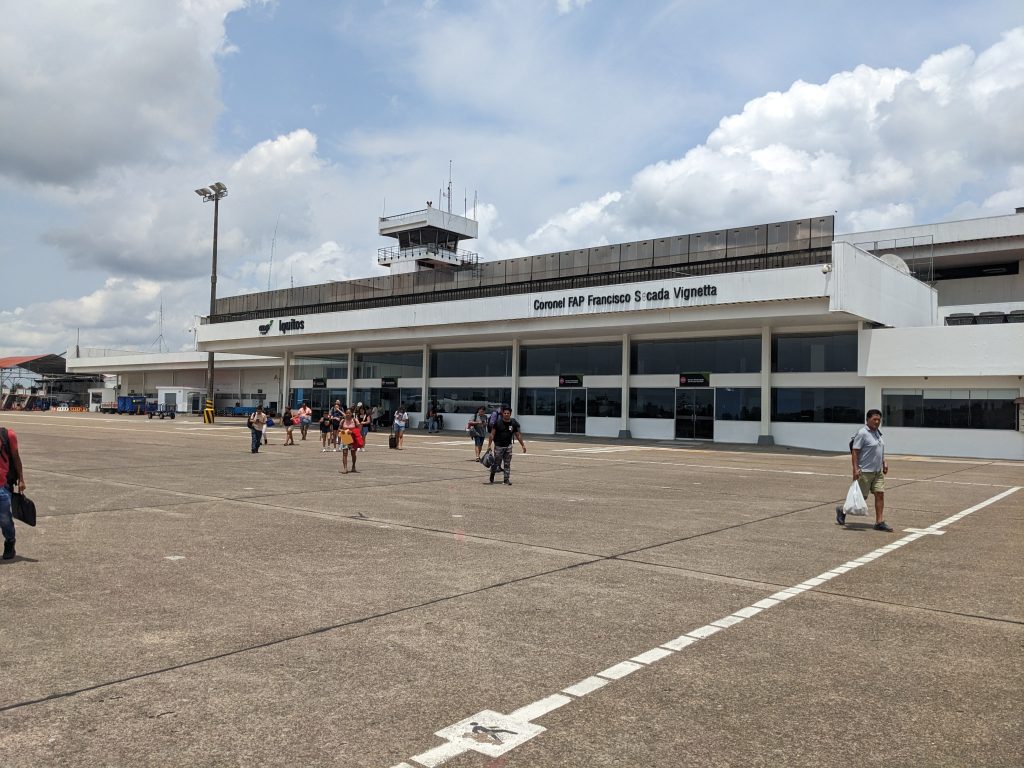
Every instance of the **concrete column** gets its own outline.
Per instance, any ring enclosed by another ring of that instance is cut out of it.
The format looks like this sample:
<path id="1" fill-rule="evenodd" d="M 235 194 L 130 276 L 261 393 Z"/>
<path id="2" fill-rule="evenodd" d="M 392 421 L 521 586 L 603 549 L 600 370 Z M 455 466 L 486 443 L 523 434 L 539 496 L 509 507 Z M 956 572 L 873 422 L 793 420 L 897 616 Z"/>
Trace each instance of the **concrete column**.
<path id="1" fill-rule="evenodd" d="M 282 413 L 286 407 L 290 407 L 292 404 L 290 401 L 290 369 L 292 358 L 292 353 L 286 350 L 283 354 L 283 367 L 281 377 L 281 398 L 280 400 Z"/>
<path id="2" fill-rule="evenodd" d="M 422 361 L 423 413 L 425 420 L 430 401 L 429 394 L 429 374 L 430 348 L 428 344 L 423 344 Z"/>
<path id="3" fill-rule="evenodd" d="M 512 408 L 513 415 L 517 412 L 518 402 L 519 378 L 520 354 L 520 343 L 518 339 L 514 339 L 512 343 L 512 359 L 511 363 L 512 367 L 511 388 L 511 401 L 508 405 Z"/>
<path id="4" fill-rule="evenodd" d="M 621 384 L 621 396 L 622 410 L 620 423 L 619 438 L 631 438 L 631 431 L 629 428 L 629 386 L 630 364 L 630 343 L 629 334 L 623 333 L 622 339 Z"/>
<path id="5" fill-rule="evenodd" d="M 771 326 L 762 326 L 761 331 L 761 375 L 760 379 L 761 401 L 761 415 L 758 445 L 774 445 L 774 440 L 771 428 L 771 374 L 772 370 L 771 353 Z"/>
<path id="6" fill-rule="evenodd" d="M 243 368 L 240 368 L 238 372 L 238 386 L 239 402 L 243 402 Z M 214 400 L 215 398 L 215 387 L 214 389 Z"/>
<path id="7" fill-rule="evenodd" d="M 346 406 L 352 406 L 354 374 L 354 349 L 350 347 L 347 350 L 348 364 L 346 369 L 347 371 L 346 396 Z M 329 404 L 329 407 L 334 404 Z"/>

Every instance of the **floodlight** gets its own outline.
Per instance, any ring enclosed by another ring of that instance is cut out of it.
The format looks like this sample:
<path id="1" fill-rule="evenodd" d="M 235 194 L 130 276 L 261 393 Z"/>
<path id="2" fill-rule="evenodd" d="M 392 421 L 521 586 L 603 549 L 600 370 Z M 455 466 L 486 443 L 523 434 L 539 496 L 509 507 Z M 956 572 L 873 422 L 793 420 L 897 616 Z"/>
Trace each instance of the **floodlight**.
<path id="1" fill-rule="evenodd" d="M 196 194 L 202 197 L 208 196 L 208 195 L 212 194 L 210 189 L 206 188 L 195 189 Z"/>
<path id="2" fill-rule="evenodd" d="M 217 192 L 221 192 L 227 190 L 226 185 L 220 182 L 217 182 L 211 185 L 211 189 Z"/>

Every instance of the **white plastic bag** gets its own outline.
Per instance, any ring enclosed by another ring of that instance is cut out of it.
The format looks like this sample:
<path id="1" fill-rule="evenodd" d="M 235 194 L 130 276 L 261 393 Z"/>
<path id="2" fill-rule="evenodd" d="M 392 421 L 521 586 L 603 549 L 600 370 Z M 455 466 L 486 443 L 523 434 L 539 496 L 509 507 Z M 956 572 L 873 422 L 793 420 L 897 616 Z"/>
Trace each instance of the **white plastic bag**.
<path id="1" fill-rule="evenodd" d="M 861 516 L 866 516 L 868 511 L 868 507 L 865 499 L 860 490 L 859 482 L 855 480 L 850 486 L 843 509 L 843 512 L 848 515 Z"/>

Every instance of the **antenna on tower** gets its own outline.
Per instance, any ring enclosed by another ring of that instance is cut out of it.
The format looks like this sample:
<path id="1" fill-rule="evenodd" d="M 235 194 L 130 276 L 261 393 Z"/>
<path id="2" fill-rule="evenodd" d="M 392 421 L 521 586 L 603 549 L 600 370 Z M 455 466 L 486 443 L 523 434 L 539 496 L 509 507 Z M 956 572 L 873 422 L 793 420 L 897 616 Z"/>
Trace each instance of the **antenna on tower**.
<path id="1" fill-rule="evenodd" d="M 164 352 L 163 316 L 162 292 L 161 294 L 159 314 L 159 334 L 158 339 L 154 343 L 158 345 L 158 352 Z"/>
<path id="2" fill-rule="evenodd" d="M 271 247 L 269 268 L 268 269 L 268 276 L 267 291 L 271 291 L 271 281 L 276 239 L 280 217 L 280 213 L 275 225 L 275 229 L 273 234 Z"/>
<path id="3" fill-rule="evenodd" d="M 452 159 L 449 162 L 449 178 L 447 188 L 447 200 L 448 204 L 447 211 L 451 215 L 452 195 Z"/>

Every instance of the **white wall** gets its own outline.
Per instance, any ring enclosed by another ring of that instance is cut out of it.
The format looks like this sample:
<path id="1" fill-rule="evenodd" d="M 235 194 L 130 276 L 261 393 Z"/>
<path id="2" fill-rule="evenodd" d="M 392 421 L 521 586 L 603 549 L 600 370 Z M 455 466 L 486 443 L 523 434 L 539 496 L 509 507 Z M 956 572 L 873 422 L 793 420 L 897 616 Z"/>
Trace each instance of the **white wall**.
<path id="1" fill-rule="evenodd" d="M 930 456 L 974 457 L 979 458 L 1024 460 L 1024 433 L 1008 430 L 950 429 L 934 429 L 903 427 L 887 427 L 883 424 L 882 428 L 885 438 L 887 452 L 891 454 L 909 454 Z"/>
<path id="2" fill-rule="evenodd" d="M 846 242 L 835 242 L 833 246 L 833 280 L 830 292 L 830 310 L 843 312 L 891 327 L 908 327 L 934 325 L 938 322 L 937 292 L 926 284 Z"/>
<path id="3" fill-rule="evenodd" d="M 714 425 L 715 435 L 715 442 L 743 444 L 756 444 L 760 433 L 760 422 L 738 421 L 715 421 Z"/>
<path id="4" fill-rule="evenodd" d="M 772 422 L 772 432 L 775 443 L 779 445 L 845 453 L 848 453 L 848 443 L 851 438 L 863 424 L 828 424 L 806 423 Z"/>
<path id="5" fill-rule="evenodd" d="M 1004 275 L 988 277 L 969 278 L 937 281 L 936 286 L 939 298 L 939 305 L 945 309 L 950 305 L 1003 304 L 1011 302 L 1024 302 L 1024 274 L 1019 273 L 1015 275 Z M 1024 263 L 1020 268 L 1024 272 Z M 994 306 L 985 309 L 996 309 Z"/>
<path id="6" fill-rule="evenodd" d="M 860 375 L 871 377 L 896 376 L 956 376 L 973 377 L 969 385 L 978 388 L 988 387 L 986 380 L 990 376 L 1024 375 L 1024 323 L 975 326 L 938 326 L 927 328 L 900 328 L 865 330 L 859 333 Z"/>

